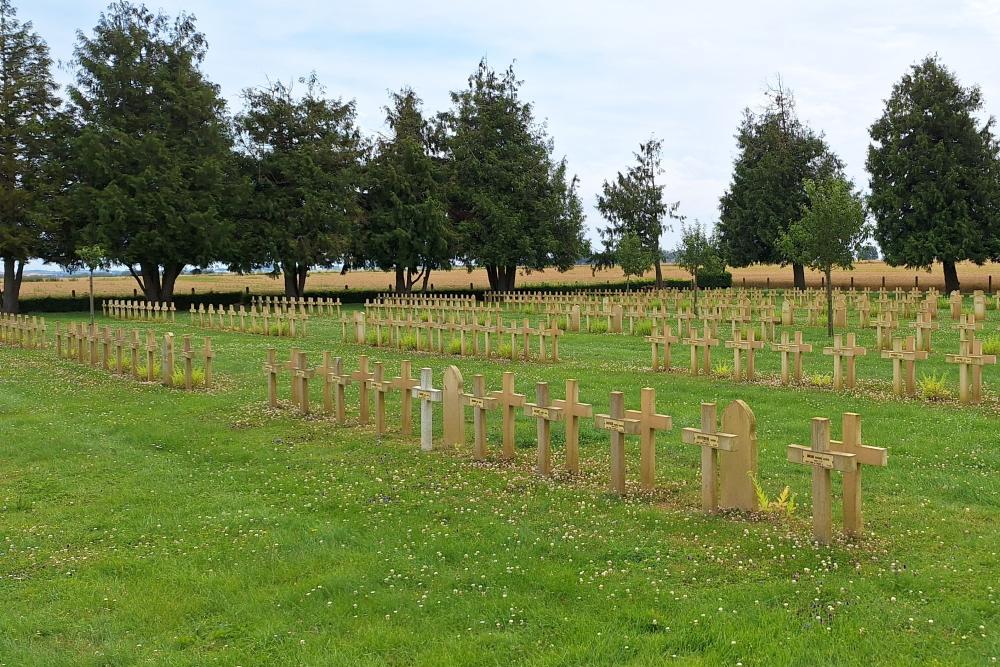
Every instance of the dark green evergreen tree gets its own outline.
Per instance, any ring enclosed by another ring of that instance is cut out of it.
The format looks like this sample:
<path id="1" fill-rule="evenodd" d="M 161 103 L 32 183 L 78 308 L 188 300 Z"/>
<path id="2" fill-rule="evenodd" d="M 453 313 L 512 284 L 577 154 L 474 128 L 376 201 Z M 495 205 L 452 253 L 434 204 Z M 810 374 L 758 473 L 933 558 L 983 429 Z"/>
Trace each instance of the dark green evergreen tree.
<path id="1" fill-rule="evenodd" d="M 76 182 L 72 189 L 72 215 L 82 225 L 81 240 L 107 248 L 109 261 L 126 265 L 149 301 L 171 301 L 176 279 L 186 265 L 206 266 L 224 254 L 232 240 L 231 227 L 223 212 L 232 193 L 232 141 L 219 88 L 206 79 L 200 68 L 208 48 L 204 35 L 196 29 L 194 17 L 183 13 L 174 18 L 124 1 L 112 3 L 101 16 L 91 36 L 79 32 L 75 49 L 76 83 L 69 91 L 81 128 L 73 144 Z"/>
<path id="2" fill-rule="evenodd" d="M 804 266 L 783 253 L 778 240 L 790 225 L 801 217 L 802 207 L 808 202 L 803 183 L 808 179 L 819 180 L 842 172 L 842 164 L 830 151 L 822 135 L 811 130 L 797 117 L 793 95 L 780 83 L 768 91 L 769 103 L 760 113 L 747 109 L 737 135 L 738 151 L 731 184 L 720 201 L 720 219 L 716 228 L 727 264 L 736 268 L 757 264 L 792 264 L 795 287 L 805 288 Z"/>
<path id="3" fill-rule="evenodd" d="M 450 268 L 455 252 L 456 239 L 448 213 L 442 161 L 434 156 L 435 132 L 420 111 L 420 100 L 412 90 L 406 88 L 392 95 L 392 103 L 386 110 L 390 136 L 377 141 L 375 155 L 366 169 L 365 215 L 356 236 L 355 254 L 364 264 L 394 272 L 396 292 L 408 292 L 421 280 L 425 291 L 432 269 Z"/>
<path id="4" fill-rule="evenodd" d="M 230 263 L 239 271 L 269 266 L 276 275 L 283 274 L 286 296 L 303 296 L 309 268 L 316 266 L 329 266 L 350 257 L 351 237 L 361 212 L 360 202 L 362 141 L 355 123 L 355 103 L 326 98 L 324 90 L 313 74 L 298 81 L 305 86 L 304 94 L 297 96 L 292 87 L 279 81 L 262 88 L 244 90 L 245 110 L 235 119 L 245 172 L 251 183 L 251 191 L 239 223 L 239 242 Z"/>
<path id="5" fill-rule="evenodd" d="M 51 75 L 52 63 L 47 46 L 29 22 L 20 22 L 11 0 L 0 0 L 0 258 L 4 263 L 2 312 L 17 313 L 19 308 L 19 294 L 25 263 L 31 258 L 58 259 L 53 237 L 57 230 L 54 200 L 60 192 L 60 182 L 56 173 L 59 162 L 58 146 L 65 141 L 56 85 Z"/>
<path id="6" fill-rule="evenodd" d="M 529 271 L 553 267 L 567 271 L 587 250 L 583 235 L 583 216 L 575 177 L 568 179 L 565 161 L 554 161 L 552 143 L 533 118 L 532 105 L 519 99 L 520 84 L 511 68 L 498 74 L 483 60 L 470 78 L 467 89 L 452 93 L 453 109 L 442 116 L 448 165 L 448 191 L 449 211 L 460 237 L 460 256 L 467 265 L 485 267 L 492 290 L 514 289 L 518 265 Z"/>
<path id="7" fill-rule="evenodd" d="M 1000 170 L 997 141 L 993 133 L 994 118 L 980 122 L 975 117 L 984 105 L 979 87 L 963 88 L 954 73 L 947 69 L 934 55 L 917 64 L 894 86 L 882 116 L 871 126 L 867 167 L 871 176 L 868 206 L 876 222 L 875 237 L 888 264 L 927 269 L 936 261 L 943 264 L 946 292 L 960 288 L 955 262 L 969 260 L 979 264 L 1000 257 Z"/>

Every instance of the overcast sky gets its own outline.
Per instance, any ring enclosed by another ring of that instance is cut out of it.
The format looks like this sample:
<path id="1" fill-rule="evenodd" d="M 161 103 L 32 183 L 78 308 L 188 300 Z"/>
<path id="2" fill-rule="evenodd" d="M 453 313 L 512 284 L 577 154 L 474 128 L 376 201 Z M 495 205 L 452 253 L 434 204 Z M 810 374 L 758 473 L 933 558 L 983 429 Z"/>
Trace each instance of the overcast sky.
<path id="1" fill-rule="evenodd" d="M 312 0 L 163 0 L 149 5 L 173 14 L 183 10 L 195 15 L 210 44 L 204 70 L 220 86 L 232 109 L 239 109 L 241 90 L 275 79 L 290 80 L 315 70 L 331 96 L 356 100 L 360 125 L 369 135 L 382 130 L 387 92 L 408 84 L 423 98 L 428 114 L 448 107 L 448 91 L 460 89 L 483 55 L 499 70 L 514 62 L 526 99 L 534 102 L 537 118 L 545 121 L 559 156 L 566 155 L 572 172 L 578 173 L 592 239 L 601 220 L 593 204 L 601 184 L 630 162 L 638 143 L 653 134 L 664 141 L 666 196 L 681 203 L 681 213 L 709 224 L 717 219 L 719 198 L 729 182 L 735 151 L 734 135 L 744 107 L 760 108 L 764 88 L 779 74 L 796 95 L 801 117 L 826 136 L 858 185 L 867 186 L 864 162 L 870 124 L 876 119 L 892 86 L 911 65 L 935 51 L 964 83 L 982 86 L 988 115 L 1000 111 L 1000 0 L 784 1 L 677 2 L 511 1 L 502 3 L 366 0 L 347 2 Z M 106 3 L 92 0 L 15 0 L 22 20 L 32 20 L 58 61 L 70 60 L 77 30 L 90 31 Z M 668 248 L 675 246 L 676 230 L 662 244 Z M 70 81 L 71 71 L 58 71 L 60 82 Z"/>

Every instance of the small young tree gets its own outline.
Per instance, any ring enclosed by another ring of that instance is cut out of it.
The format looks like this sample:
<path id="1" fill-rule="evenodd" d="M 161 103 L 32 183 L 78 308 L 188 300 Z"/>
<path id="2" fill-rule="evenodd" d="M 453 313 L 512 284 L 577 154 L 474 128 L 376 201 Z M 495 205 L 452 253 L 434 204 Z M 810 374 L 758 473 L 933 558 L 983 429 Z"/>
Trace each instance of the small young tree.
<path id="1" fill-rule="evenodd" d="M 94 271 L 100 268 L 106 268 L 111 264 L 108 260 L 108 251 L 102 246 L 97 244 L 78 247 L 75 252 L 76 256 L 89 269 L 89 295 L 90 323 L 93 324 L 95 316 L 94 297 L 94 286 L 93 281 Z"/>
<path id="2" fill-rule="evenodd" d="M 851 183 L 842 177 L 830 177 L 819 181 L 808 180 L 804 183 L 808 202 L 803 208 L 802 217 L 790 226 L 780 239 L 781 246 L 786 255 L 805 266 L 824 272 L 827 296 L 828 335 L 833 336 L 832 268 L 836 266 L 846 269 L 852 269 L 854 257 L 869 235 L 862 197 L 855 192 Z"/>
<path id="3" fill-rule="evenodd" d="M 616 262 L 621 268 L 626 279 L 628 288 L 630 288 L 630 280 L 631 276 L 640 277 L 651 268 L 656 258 L 645 246 L 641 238 L 636 233 L 628 233 L 620 238 L 615 253 Z"/>
<path id="4" fill-rule="evenodd" d="M 708 235 L 699 221 L 695 221 L 692 225 L 681 224 L 681 239 L 680 244 L 674 253 L 677 265 L 683 268 L 691 275 L 694 289 L 694 306 L 696 309 L 699 287 L 699 276 L 706 274 L 718 274 L 724 270 L 724 263 L 719 250 L 717 240 Z"/>

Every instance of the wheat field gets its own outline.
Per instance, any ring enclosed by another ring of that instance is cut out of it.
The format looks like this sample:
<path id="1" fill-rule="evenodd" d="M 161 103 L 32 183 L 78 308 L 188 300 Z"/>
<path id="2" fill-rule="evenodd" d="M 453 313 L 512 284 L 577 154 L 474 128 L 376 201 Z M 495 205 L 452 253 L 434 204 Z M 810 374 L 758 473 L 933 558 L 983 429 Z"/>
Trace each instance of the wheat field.
<path id="1" fill-rule="evenodd" d="M 833 277 L 835 286 L 879 288 L 884 284 L 886 288 L 936 287 L 943 290 L 943 274 L 940 266 L 935 266 L 930 272 L 890 267 L 879 261 L 858 263 L 852 271 L 834 270 Z M 283 289 L 283 282 L 267 275 L 205 274 L 181 276 L 177 282 L 177 293 L 231 292 L 248 290 L 255 294 L 280 294 Z M 393 274 L 376 271 L 353 271 L 343 275 L 335 271 L 317 271 L 311 273 L 307 282 L 307 291 L 391 289 Z M 580 265 L 563 274 L 553 270 L 538 272 L 519 271 L 517 284 L 520 289 L 540 284 L 591 284 L 595 286 L 625 280 L 617 268 L 594 274 L 589 266 Z M 82 295 L 87 293 L 87 277 L 41 279 L 25 277 L 21 292 L 22 298 Z M 734 286 L 789 287 L 792 283 L 792 268 L 773 265 L 731 269 L 734 277 Z M 485 288 L 488 284 L 485 271 L 458 268 L 450 271 L 437 271 L 432 274 L 430 282 L 434 289 Z M 958 270 L 963 290 L 991 289 L 991 277 L 1000 281 L 1000 264 L 990 263 L 980 266 L 966 262 L 959 264 Z M 137 287 L 136 282 L 129 276 L 95 278 L 95 294 L 104 297 L 129 297 Z M 687 279 L 689 275 L 678 266 L 664 264 L 663 269 L 664 278 Z M 821 281 L 821 273 L 807 270 L 807 285 L 819 287 Z"/>

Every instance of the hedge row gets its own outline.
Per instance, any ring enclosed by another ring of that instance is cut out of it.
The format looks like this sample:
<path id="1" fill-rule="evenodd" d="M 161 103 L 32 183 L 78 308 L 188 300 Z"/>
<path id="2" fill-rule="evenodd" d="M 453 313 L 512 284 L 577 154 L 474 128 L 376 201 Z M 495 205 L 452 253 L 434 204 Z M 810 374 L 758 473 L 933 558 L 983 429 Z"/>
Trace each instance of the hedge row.
<path id="1" fill-rule="evenodd" d="M 66 312 L 89 312 L 89 297 L 84 295 L 75 297 L 44 297 L 24 298 L 20 300 L 20 309 L 22 313 Z M 209 292 L 198 294 L 175 293 L 174 303 L 178 311 L 188 311 L 191 305 L 240 305 L 249 306 L 253 295 L 243 292 Z M 609 289 L 620 290 L 628 289 L 637 290 L 651 288 L 655 281 L 644 279 L 627 283 L 623 281 L 592 284 L 569 284 L 547 283 L 530 285 L 523 291 L 556 292 L 566 292 Z M 338 298 L 345 304 L 363 303 L 385 293 L 385 290 L 351 290 L 307 291 L 306 297 Z M 729 272 L 716 276 L 703 276 L 700 284 L 701 288 L 726 288 L 732 286 L 732 276 Z M 486 290 L 480 289 L 450 289 L 431 292 L 440 294 L 473 295 L 479 300 L 483 300 Z M 670 279 L 664 281 L 667 288 L 686 289 L 691 287 L 690 281 Z M 130 294 L 117 297 L 95 297 L 95 307 L 99 309 L 101 301 L 108 299 L 135 299 Z"/>

